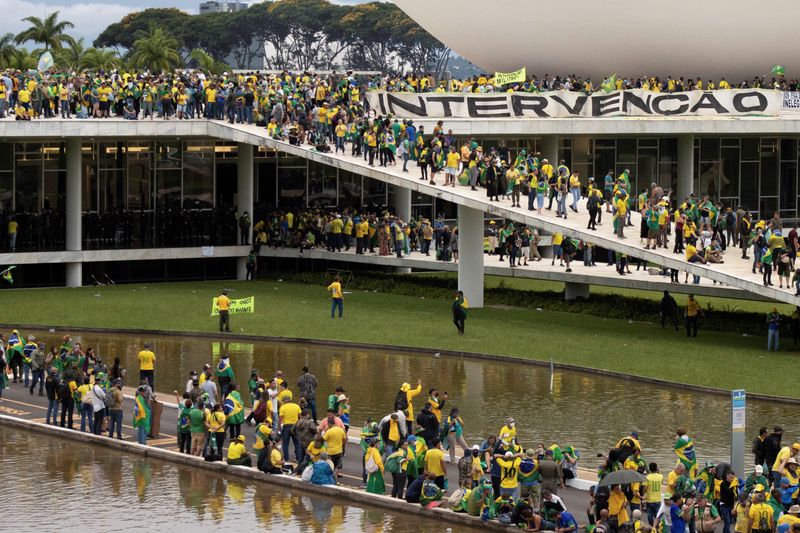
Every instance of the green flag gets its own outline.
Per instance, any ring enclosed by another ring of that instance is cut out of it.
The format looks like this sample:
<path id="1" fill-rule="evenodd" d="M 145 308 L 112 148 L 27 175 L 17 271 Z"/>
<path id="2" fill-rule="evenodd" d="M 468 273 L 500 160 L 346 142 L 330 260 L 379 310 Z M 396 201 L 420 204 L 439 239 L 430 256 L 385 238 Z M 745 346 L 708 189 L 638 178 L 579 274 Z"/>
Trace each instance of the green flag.
<path id="1" fill-rule="evenodd" d="M 143 426 L 149 433 L 151 426 L 151 409 L 147 401 L 141 395 L 137 393 L 135 398 L 133 426 L 137 428 Z"/>
<path id="2" fill-rule="evenodd" d="M 13 279 L 12 270 L 16 268 L 16 266 L 10 266 L 10 267 L 1 272 L 0 275 L 4 281 L 8 283 L 9 285 L 13 285 Z"/>
<path id="3" fill-rule="evenodd" d="M 785 66 L 781 65 L 774 65 L 771 70 L 771 74 L 780 76 L 784 76 L 785 74 Z"/>
<path id="4" fill-rule="evenodd" d="M 606 81 L 601 84 L 601 88 L 604 92 L 609 93 L 617 90 L 616 85 L 618 78 L 616 73 L 608 77 Z"/>

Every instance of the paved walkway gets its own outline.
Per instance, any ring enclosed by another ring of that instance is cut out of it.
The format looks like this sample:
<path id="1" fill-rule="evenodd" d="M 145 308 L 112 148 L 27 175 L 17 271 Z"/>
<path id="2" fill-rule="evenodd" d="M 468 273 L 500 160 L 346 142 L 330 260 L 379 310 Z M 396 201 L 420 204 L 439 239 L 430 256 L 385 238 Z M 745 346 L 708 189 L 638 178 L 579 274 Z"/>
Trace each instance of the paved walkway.
<path id="1" fill-rule="evenodd" d="M 0 401 L 0 414 L 13 416 L 39 423 L 45 423 L 47 408 L 47 399 L 36 394 L 31 395 L 27 389 L 18 384 L 10 383 L 10 388 L 3 391 L 3 397 Z M 344 460 L 343 476 L 340 481 L 344 486 L 358 487 L 362 485 L 360 447 L 357 442 L 359 430 L 351 428 L 350 437 Z M 161 432 L 158 438 L 148 440 L 148 444 L 160 448 L 178 451 L 177 442 L 177 409 L 165 405 L 161 421 Z M 585 521 L 585 510 L 588 504 L 588 493 L 568 487 L 558 491 L 566 504 L 579 520 Z M 125 387 L 126 398 L 123 407 L 123 440 L 136 441 L 135 429 L 131 426 L 133 408 L 132 400 L 127 396 L 134 391 Z M 449 487 L 459 486 L 456 465 L 448 464 Z M 247 436 L 247 446 L 251 449 L 253 441 L 253 428 L 243 423 L 241 432 Z M 73 416 L 73 425 L 78 432 L 80 428 L 80 414 L 77 410 Z M 160 401 L 174 402 L 174 396 L 159 394 Z M 387 494 L 391 493 L 391 475 L 386 475 Z M 255 465 L 256 454 L 252 457 Z"/>

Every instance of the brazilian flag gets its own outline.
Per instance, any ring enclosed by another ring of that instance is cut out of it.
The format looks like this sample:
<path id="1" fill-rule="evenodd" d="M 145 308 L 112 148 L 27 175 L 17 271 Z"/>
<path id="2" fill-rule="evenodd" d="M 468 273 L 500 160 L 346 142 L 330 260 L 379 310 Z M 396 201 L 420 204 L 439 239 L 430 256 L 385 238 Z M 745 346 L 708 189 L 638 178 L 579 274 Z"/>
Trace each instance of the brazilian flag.
<path id="1" fill-rule="evenodd" d="M 694 480 L 698 473 L 698 467 L 693 440 L 687 435 L 683 435 L 678 437 L 674 445 L 674 451 L 680 461 L 686 468 L 687 474 L 690 479 Z"/>
<path id="2" fill-rule="evenodd" d="M 137 428 L 144 427 L 149 433 L 151 426 L 151 409 L 147 401 L 138 393 L 135 398 L 134 409 L 133 426 Z"/>
<path id="3" fill-rule="evenodd" d="M 227 418 L 229 424 L 241 424 L 244 420 L 242 400 L 239 391 L 231 391 L 223 402 L 223 411 Z"/>

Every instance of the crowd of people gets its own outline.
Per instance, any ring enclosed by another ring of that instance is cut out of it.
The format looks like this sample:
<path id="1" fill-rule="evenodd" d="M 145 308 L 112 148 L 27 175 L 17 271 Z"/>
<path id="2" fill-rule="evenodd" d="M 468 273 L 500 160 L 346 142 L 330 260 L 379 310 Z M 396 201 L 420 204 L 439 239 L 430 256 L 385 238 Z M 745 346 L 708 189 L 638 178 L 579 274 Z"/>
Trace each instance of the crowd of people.
<path id="1" fill-rule="evenodd" d="M 797 80 L 788 80 L 781 75 L 767 79 L 765 75 L 731 83 L 724 78 L 704 81 L 701 77 L 606 77 L 595 84 L 592 79 L 568 75 L 530 76 L 525 81 L 497 86 L 493 76 L 484 74 L 461 80 L 436 80 L 431 76 L 356 76 L 349 72 L 322 76 L 312 73 L 226 73 L 215 75 L 198 70 L 188 70 L 165 73 L 110 70 L 73 72 L 52 68 L 44 73 L 7 69 L 0 74 L 0 115 L 13 114 L 17 120 L 58 117 L 83 119 L 117 117 L 130 120 L 159 118 L 168 119 L 187 119 L 202 118 L 266 124 L 281 129 L 285 117 L 290 123 L 301 124 L 311 111 L 310 104 L 315 104 L 313 119 L 324 114 L 334 118 L 341 103 L 352 111 L 363 110 L 362 99 L 364 92 L 381 89 L 393 92 L 543 92 L 563 90 L 591 93 L 601 90 L 641 89 L 656 92 L 677 92 L 693 90 L 725 90 L 733 88 L 765 88 L 793 91 L 799 86 Z M 333 99 L 328 109 L 322 104 Z"/>
<path id="2" fill-rule="evenodd" d="M 677 428 L 673 447 L 676 463 L 663 474 L 658 465 L 645 459 L 637 431 L 625 436 L 602 457 L 583 525 L 558 494 L 567 480 L 578 477 L 579 452 L 573 446 L 528 442 L 518 437 L 517 421 L 508 417 L 503 427 L 471 445 L 464 437 L 465 422 L 450 396 L 431 385 L 424 395 L 421 381 L 401 384 L 381 420 L 366 419 L 357 443 L 347 441 L 351 423 L 351 398 L 342 384 L 327 393 L 324 410 L 318 404 L 319 382 L 308 366 L 292 381 L 279 370 L 266 373 L 253 369 L 241 388 L 227 354 L 191 373 L 181 391 L 176 390 L 177 411 L 175 431 L 179 452 L 256 469 L 265 473 L 298 476 L 307 482 L 322 485 L 341 484 L 345 456 L 357 456 L 364 490 L 428 506 L 442 506 L 485 519 L 533 529 L 575 533 L 582 528 L 600 533 L 668 531 L 676 533 L 713 531 L 720 522 L 724 533 L 733 525 L 737 533 L 796 533 L 800 528 L 798 500 L 800 444 L 782 442 L 783 428 L 761 428 L 752 445 L 753 470 L 735 473 L 729 463 L 699 462 L 693 441 L 685 428 Z M 15 329 L 6 340 L 0 336 L 0 390 L 18 386 L 48 398 L 46 423 L 73 429 L 73 412 L 80 410 L 80 430 L 121 439 L 124 406 L 123 383 L 130 380 L 117 357 L 110 369 L 92 347 L 85 348 L 66 334 L 51 349 L 31 335 L 27 340 Z M 131 416 L 139 444 L 145 444 L 153 427 L 157 357 L 149 343 L 138 353 L 139 371 Z M 633 479 L 615 484 L 614 477 L 628 470 L 639 472 Z M 246 424 L 255 428 L 249 439 L 241 429 Z M 8 370 L 12 370 L 13 382 L 6 383 Z"/>

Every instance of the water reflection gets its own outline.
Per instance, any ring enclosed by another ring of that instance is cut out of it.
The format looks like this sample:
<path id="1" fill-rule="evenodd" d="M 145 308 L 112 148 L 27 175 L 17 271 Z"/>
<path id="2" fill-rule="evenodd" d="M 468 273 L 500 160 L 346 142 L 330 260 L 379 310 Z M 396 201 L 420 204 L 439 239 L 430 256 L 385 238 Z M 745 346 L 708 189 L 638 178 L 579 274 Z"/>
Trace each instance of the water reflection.
<path id="1" fill-rule="evenodd" d="M 518 435 L 527 444 L 541 442 L 575 446 L 582 454 L 585 466 L 594 467 L 595 454 L 607 451 L 620 437 L 632 430 L 639 431 L 646 458 L 664 463 L 673 463 L 674 428 L 686 426 L 695 441 L 699 460 L 723 460 L 729 453 L 730 401 L 723 396 L 689 392 L 654 385 L 575 372 L 556 371 L 551 392 L 549 369 L 515 363 L 465 360 L 457 357 L 438 357 L 433 354 L 412 355 L 390 351 L 340 348 L 270 342 L 229 342 L 178 336 L 117 335 L 88 333 L 72 336 L 86 347 L 92 344 L 109 364 L 118 355 L 128 370 L 127 385 L 134 385 L 138 374 L 136 356 L 145 341 L 153 343 L 158 357 L 155 382 L 157 391 L 170 393 L 184 388 L 190 370 L 200 370 L 204 363 L 215 364 L 221 353 L 230 353 L 233 368 L 239 381 L 246 381 L 252 367 L 268 376 L 281 369 L 293 389 L 303 366 L 308 365 L 320 382 L 316 403 L 323 412 L 327 397 L 339 385 L 344 386 L 351 399 L 351 425 L 360 427 L 368 417 L 379 420 L 389 412 L 401 383 L 422 380 L 423 392 L 415 402 L 417 411 L 424 402 L 429 388 L 434 386 L 451 397 L 446 408 L 458 406 L 465 423 L 465 437 L 470 444 L 498 431 L 508 415 L 518 419 Z M 795 438 L 792 428 L 800 427 L 800 411 L 768 402 L 748 401 L 748 434 L 754 434 L 758 426 L 778 423 L 788 430 L 785 438 Z M 66 333 L 22 332 L 35 334 L 49 343 Z"/>
<path id="2" fill-rule="evenodd" d="M 327 498 L 294 493 L 262 483 L 246 483 L 199 468 L 186 467 L 130 455 L 112 449 L 84 444 L 0 426 L 0 471 L 4 472 L 4 489 L 0 494 L 4 524 L 14 524 L 14 532 L 43 532 L 44 515 L 31 512 L 31 506 L 19 505 L 20 495 L 37 495 L 46 501 L 49 520 L 57 516 L 63 530 L 83 529 L 89 524 L 114 524 L 114 531 L 140 531 L 144 529 L 180 531 L 195 530 L 212 522 L 216 525 L 235 523 L 237 530 L 259 527 L 270 530 L 309 531 L 328 533 L 383 532 L 413 533 L 421 530 L 452 531 L 450 527 L 439 522 L 391 513 L 378 509 L 364 509 L 339 503 Z M 87 507 L 75 502 L 85 502 L 91 506 L 91 516 L 85 514 Z M 471 531 L 459 526 L 458 531 Z"/>

